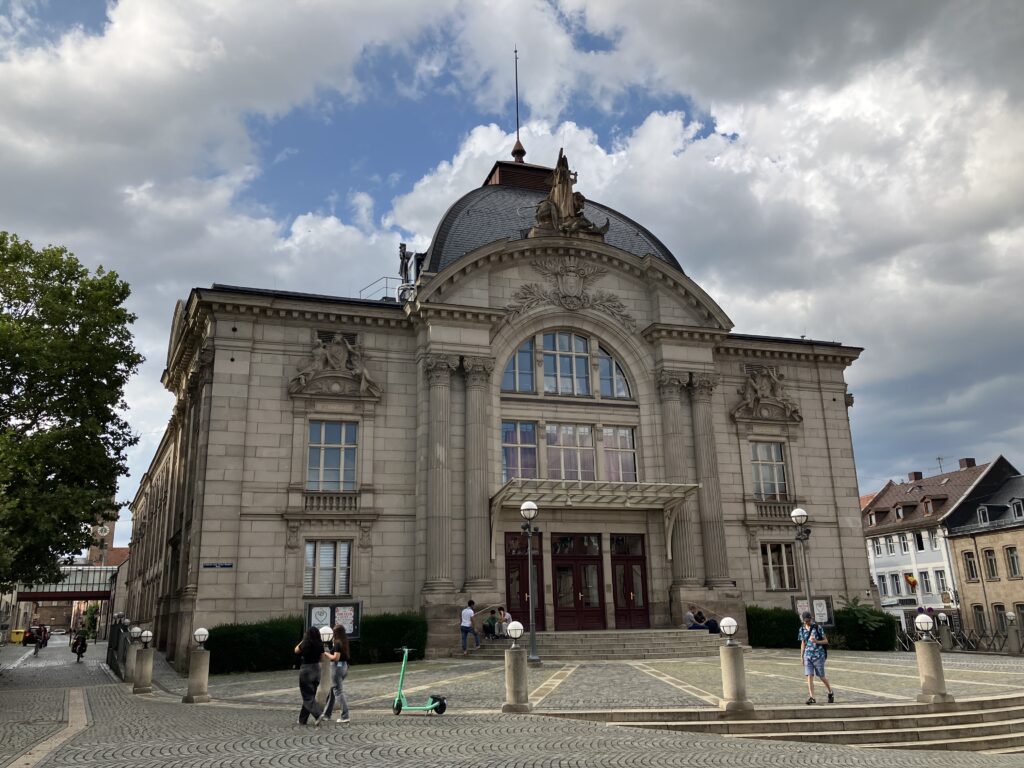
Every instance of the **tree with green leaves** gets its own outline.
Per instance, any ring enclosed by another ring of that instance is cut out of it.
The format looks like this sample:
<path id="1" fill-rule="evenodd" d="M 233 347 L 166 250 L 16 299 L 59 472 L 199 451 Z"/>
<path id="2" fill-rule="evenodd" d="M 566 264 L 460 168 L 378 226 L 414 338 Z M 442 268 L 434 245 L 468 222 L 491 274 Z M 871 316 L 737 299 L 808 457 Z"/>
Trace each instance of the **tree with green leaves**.
<path id="1" fill-rule="evenodd" d="M 135 349 L 130 327 L 136 317 L 123 306 L 130 295 L 129 285 L 101 267 L 92 273 L 63 247 L 51 246 L 38 251 L 28 242 L 0 230 L 0 590 L 16 582 L 43 583 L 60 580 L 59 566 L 93 543 L 91 526 L 116 518 L 120 505 L 115 502 L 118 477 L 127 473 L 126 450 L 138 441 L 124 417 L 124 387 L 143 360 Z"/>

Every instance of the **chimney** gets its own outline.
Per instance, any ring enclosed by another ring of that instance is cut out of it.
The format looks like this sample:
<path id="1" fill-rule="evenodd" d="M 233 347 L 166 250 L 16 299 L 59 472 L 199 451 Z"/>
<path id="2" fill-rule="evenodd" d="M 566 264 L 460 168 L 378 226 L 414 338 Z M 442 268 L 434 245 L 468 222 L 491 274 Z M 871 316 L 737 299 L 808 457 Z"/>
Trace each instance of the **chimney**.
<path id="1" fill-rule="evenodd" d="M 923 479 L 923 473 L 919 471 L 913 471 L 908 473 L 908 480 L 912 482 L 919 481 Z"/>
<path id="2" fill-rule="evenodd" d="M 975 458 L 960 458 L 959 461 L 959 468 L 962 469 L 972 468 L 976 466 L 976 462 Z"/>

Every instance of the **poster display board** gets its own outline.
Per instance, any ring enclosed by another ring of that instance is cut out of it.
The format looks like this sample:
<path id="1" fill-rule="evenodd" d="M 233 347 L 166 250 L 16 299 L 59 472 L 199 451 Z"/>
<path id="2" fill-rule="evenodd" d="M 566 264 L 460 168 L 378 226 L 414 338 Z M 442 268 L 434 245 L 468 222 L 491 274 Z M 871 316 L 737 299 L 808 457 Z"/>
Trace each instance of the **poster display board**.
<path id="1" fill-rule="evenodd" d="M 361 626 L 362 601 L 334 601 L 327 599 L 307 601 L 305 605 L 305 623 L 304 628 L 343 625 L 351 640 L 358 640 Z"/>
<path id="2" fill-rule="evenodd" d="M 833 605 L 831 596 L 812 596 L 813 608 L 808 609 L 808 602 L 806 598 L 799 598 L 793 595 L 792 600 L 794 609 L 799 617 L 804 611 L 810 610 L 814 616 L 814 622 L 823 626 L 834 626 L 834 616 Z"/>

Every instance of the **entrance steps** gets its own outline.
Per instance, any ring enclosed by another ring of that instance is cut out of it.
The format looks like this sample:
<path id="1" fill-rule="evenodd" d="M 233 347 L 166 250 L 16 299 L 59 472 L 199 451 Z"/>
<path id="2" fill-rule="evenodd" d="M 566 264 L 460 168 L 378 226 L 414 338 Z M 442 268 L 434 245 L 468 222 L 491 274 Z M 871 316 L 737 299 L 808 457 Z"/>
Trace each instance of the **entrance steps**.
<path id="1" fill-rule="evenodd" d="M 869 748 L 973 751 L 1000 754 L 1024 752 L 1024 694 L 958 701 L 949 708 L 937 711 L 928 705 L 911 702 L 900 704 L 873 703 L 869 704 L 760 708 L 741 717 L 726 717 L 718 709 L 702 708 L 666 710 L 637 710 L 543 713 L 562 717 L 603 721 L 609 725 L 665 730 L 704 732 L 739 738 L 827 743 Z"/>
<path id="2" fill-rule="evenodd" d="M 722 642 L 720 637 L 701 630 L 669 629 L 645 629 L 641 630 L 611 630 L 537 633 L 537 654 L 544 660 L 573 661 L 667 659 L 717 656 Z M 481 638 L 481 649 L 470 653 L 477 658 L 500 659 L 504 657 L 504 651 L 512 645 L 509 639 L 488 640 Z M 529 635 L 525 632 L 518 645 L 529 650 Z"/>

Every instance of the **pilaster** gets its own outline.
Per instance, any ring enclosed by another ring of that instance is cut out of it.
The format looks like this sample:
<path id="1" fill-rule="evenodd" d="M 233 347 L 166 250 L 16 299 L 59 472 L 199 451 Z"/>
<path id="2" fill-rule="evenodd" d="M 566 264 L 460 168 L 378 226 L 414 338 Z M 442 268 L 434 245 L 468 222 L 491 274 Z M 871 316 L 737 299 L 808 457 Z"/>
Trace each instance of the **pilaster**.
<path id="1" fill-rule="evenodd" d="M 493 588 L 490 570 L 489 502 L 486 479 L 489 386 L 494 367 L 494 360 L 486 357 L 464 357 L 463 364 L 466 381 L 466 469 L 465 473 L 466 557 L 466 580 L 465 591 L 483 590 Z"/>
<path id="2" fill-rule="evenodd" d="M 451 373 L 458 367 L 459 357 L 450 355 L 428 355 L 424 361 L 429 387 L 427 486 L 427 531 L 426 574 L 423 593 L 454 592 L 451 564 L 451 482 L 450 449 Z"/>

